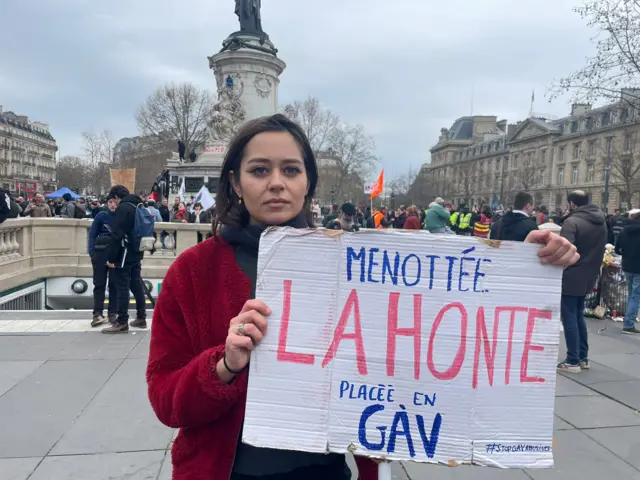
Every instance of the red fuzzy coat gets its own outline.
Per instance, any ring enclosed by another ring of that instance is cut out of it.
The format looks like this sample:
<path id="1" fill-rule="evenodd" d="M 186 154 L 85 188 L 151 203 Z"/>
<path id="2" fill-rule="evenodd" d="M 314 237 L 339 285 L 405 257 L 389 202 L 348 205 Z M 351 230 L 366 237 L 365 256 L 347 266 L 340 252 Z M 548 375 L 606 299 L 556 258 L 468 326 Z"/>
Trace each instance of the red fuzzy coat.
<path id="1" fill-rule="evenodd" d="M 221 383 L 215 374 L 215 366 L 222 357 L 230 320 L 239 313 L 250 296 L 250 281 L 236 263 L 232 247 L 211 238 L 186 251 L 176 259 L 164 279 L 160 295 L 154 312 L 147 377 L 150 402 L 160 421 L 170 427 L 181 429 L 172 449 L 173 480 L 229 480 L 245 409 L 248 376 L 246 371 L 228 385 Z M 368 458 L 356 458 L 362 480 L 377 480 L 377 465 Z"/>

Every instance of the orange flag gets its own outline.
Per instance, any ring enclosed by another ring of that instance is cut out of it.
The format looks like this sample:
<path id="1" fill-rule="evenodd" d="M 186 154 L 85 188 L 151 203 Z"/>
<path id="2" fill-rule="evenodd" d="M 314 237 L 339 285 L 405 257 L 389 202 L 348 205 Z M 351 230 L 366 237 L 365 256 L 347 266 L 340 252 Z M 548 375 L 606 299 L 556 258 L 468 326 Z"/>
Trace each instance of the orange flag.
<path id="1" fill-rule="evenodd" d="M 370 195 L 370 199 L 372 199 L 376 197 L 382 193 L 384 186 L 384 169 L 383 169 L 380 174 L 377 181 L 372 190 Z"/>

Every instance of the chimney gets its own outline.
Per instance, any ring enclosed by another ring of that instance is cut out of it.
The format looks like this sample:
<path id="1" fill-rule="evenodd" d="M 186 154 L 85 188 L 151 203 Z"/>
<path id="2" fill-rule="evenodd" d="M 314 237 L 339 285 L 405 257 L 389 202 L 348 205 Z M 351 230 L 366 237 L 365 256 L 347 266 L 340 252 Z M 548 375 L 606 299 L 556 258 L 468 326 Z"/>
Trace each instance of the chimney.
<path id="1" fill-rule="evenodd" d="M 0 105 L 0 115 L 4 114 L 3 113 L 3 107 L 4 106 Z"/>
<path id="2" fill-rule="evenodd" d="M 28 116 L 24 115 L 18 115 L 17 117 L 16 115 L 16 120 L 22 123 L 27 124 L 28 124 L 29 120 L 28 121 Z"/>
<path id="3" fill-rule="evenodd" d="M 507 123 L 508 123 L 506 119 L 504 119 L 497 122 L 497 127 L 500 131 L 505 132 L 506 132 L 507 128 Z"/>
<path id="4" fill-rule="evenodd" d="M 572 105 L 571 112 L 571 116 L 580 116 L 585 114 L 592 109 L 592 105 L 588 103 L 575 103 L 573 104 Z"/>
<path id="5" fill-rule="evenodd" d="M 521 123 L 522 122 L 518 122 L 515 124 L 509 124 L 507 127 L 507 137 L 510 138 L 511 138 Z"/>

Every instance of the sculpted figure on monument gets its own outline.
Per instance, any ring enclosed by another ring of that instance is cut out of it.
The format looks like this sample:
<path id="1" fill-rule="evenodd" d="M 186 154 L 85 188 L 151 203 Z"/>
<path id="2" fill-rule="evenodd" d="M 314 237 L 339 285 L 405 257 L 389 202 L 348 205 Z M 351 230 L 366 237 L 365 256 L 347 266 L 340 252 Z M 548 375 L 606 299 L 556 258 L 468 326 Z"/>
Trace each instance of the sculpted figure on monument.
<path id="1" fill-rule="evenodd" d="M 236 88 L 223 88 L 218 91 L 218 103 L 214 106 L 212 114 L 208 124 L 210 131 L 210 139 L 216 142 L 228 142 L 244 122 L 246 117 L 246 113 L 241 98 L 243 85 L 242 81 L 238 92 Z"/>
<path id="2" fill-rule="evenodd" d="M 242 32 L 263 34 L 260 11 L 261 5 L 261 0 L 235 0 L 235 12 L 239 19 L 240 25 L 240 29 Z"/>

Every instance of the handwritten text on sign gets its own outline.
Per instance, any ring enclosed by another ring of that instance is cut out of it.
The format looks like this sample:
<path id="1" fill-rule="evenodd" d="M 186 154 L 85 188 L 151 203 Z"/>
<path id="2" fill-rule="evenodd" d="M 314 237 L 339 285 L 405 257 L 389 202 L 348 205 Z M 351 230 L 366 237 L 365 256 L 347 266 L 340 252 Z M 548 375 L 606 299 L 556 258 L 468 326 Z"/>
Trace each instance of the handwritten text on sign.
<path id="1" fill-rule="evenodd" d="M 266 232 L 261 241 L 257 295 L 274 310 L 269 319 L 269 333 L 252 358 L 243 441 L 256 446 L 317 452 L 331 451 L 418 461 L 472 461 L 478 464 L 512 467 L 552 466 L 551 445 L 559 323 L 560 269 L 540 265 L 534 245 L 504 244 L 495 249 L 475 239 L 404 232 L 368 232 L 334 236 L 319 232 L 282 229 Z"/>

